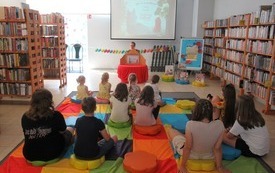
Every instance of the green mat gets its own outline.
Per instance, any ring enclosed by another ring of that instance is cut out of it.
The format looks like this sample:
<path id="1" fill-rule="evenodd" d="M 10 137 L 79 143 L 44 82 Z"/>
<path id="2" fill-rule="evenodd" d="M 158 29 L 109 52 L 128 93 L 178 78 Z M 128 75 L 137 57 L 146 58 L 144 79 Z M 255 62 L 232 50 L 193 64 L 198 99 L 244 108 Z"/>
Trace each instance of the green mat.
<path id="1" fill-rule="evenodd" d="M 98 168 L 94 170 L 90 171 L 90 173 L 126 173 L 126 171 L 124 171 L 123 166 L 123 158 L 119 157 L 116 161 L 105 161 L 103 165 L 102 165 Z"/>
<path id="2" fill-rule="evenodd" d="M 117 135 L 118 139 L 118 140 L 122 140 L 126 138 L 127 139 L 132 139 L 132 126 L 124 128 L 117 128 L 111 127 L 107 125 L 106 126 L 107 133 L 108 131 L 111 136 L 116 135 Z"/>

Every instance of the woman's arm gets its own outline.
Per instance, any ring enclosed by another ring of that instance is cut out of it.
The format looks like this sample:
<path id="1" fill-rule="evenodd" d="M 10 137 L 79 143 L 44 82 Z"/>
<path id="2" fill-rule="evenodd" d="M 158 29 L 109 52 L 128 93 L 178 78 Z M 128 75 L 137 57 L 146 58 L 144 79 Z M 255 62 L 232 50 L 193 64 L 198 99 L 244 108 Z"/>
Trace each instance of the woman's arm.
<path id="1" fill-rule="evenodd" d="M 186 141 L 183 149 L 182 160 L 182 161 L 180 165 L 179 170 L 178 172 L 181 173 L 185 173 L 187 172 L 186 165 L 188 158 L 189 158 L 192 147 L 193 139 L 192 140 L 192 135 L 190 131 L 186 131 L 185 135 Z"/>
<path id="2" fill-rule="evenodd" d="M 105 139 L 106 141 L 110 140 L 111 137 L 110 136 L 107 132 L 106 129 L 104 129 L 100 131 L 101 134 L 104 140 Z"/>

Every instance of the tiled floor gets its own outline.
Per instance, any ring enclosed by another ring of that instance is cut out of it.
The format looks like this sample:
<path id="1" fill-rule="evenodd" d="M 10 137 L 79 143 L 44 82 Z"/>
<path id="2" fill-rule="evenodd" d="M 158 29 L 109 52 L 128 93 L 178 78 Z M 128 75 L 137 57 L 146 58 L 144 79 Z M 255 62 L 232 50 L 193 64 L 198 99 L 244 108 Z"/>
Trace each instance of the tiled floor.
<path id="1" fill-rule="evenodd" d="M 28 109 L 28 105 L 4 105 L 0 103 L 0 161 L 19 144 L 19 142 L 23 140 L 23 135 L 20 123 L 22 114 Z M 161 91 L 170 92 L 195 92 L 198 96 L 205 99 L 207 94 L 210 93 L 213 95 L 220 95 L 221 91 L 220 84 L 219 80 L 210 80 L 206 79 L 207 87 L 203 87 L 201 88 L 190 85 L 179 85 L 173 82 L 169 83 L 160 81 L 159 86 Z M 76 78 L 81 74 L 77 73 L 68 73 L 68 84 L 63 88 L 59 89 L 59 81 L 55 80 L 45 80 L 45 88 L 49 89 L 53 93 L 54 97 L 55 105 L 58 105 L 71 91 L 75 91 L 77 85 Z M 112 85 L 112 90 L 114 90 L 116 85 L 119 81 L 117 75 L 116 70 L 87 70 L 83 73 L 86 77 L 86 84 L 90 90 L 98 90 L 98 85 L 100 81 L 102 72 L 108 71 L 110 75 L 110 81 Z M 271 149 L 269 154 L 263 158 L 275 171 L 275 116 L 264 116 L 268 128 L 270 133 Z M 256 101 L 257 110 L 261 111 L 263 109 L 263 105 Z M 30 99 L 21 99 L 27 101 Z M 152 76 L 153 72 L 148 75 Z M 144 84 L 140 84 L 141 88 Z M 161 75 L 163 73 L 156 73 Z"/>

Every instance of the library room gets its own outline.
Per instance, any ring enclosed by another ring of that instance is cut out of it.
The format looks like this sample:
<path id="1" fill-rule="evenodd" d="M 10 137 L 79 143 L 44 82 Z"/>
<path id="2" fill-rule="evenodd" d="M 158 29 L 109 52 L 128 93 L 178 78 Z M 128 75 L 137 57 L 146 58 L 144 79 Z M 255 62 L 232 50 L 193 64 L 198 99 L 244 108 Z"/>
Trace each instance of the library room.
<path id="1" fill-rule="evenodd" d="M 275 167 L 275 0 L 92 0 L 0 0 L 0 173 L 59 173 L 63 172 L 124 173 L 128 172 L 135 173 L 145 172 L 150 173 L 231 173 L 274 173 Z"/>

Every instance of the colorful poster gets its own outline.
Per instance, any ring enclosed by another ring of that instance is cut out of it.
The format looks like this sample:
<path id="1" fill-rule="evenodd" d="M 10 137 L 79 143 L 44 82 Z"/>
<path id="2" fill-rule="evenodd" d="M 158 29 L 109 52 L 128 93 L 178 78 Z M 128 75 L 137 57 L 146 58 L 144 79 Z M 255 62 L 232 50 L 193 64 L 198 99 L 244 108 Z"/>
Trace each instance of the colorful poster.
<path id="1" fill-rule="evenodd" d="M 200 38 L 182 38 L 181 41 L 179 58 L 178 62 L 178 67 L 179 69 L 194 70 L 200 70 L 202 69 L 203 57 L 203 52 L 204 40 Z"/>

